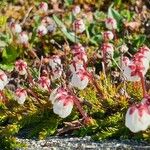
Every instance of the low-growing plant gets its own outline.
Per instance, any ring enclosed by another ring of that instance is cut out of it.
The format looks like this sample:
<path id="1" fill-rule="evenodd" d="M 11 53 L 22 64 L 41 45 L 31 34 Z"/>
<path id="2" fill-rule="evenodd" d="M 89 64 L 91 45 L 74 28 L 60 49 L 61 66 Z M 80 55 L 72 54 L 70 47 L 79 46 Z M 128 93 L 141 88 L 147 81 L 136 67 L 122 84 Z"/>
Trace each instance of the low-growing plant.
<path id="1" fill-rule="evenodd" d="M 102 12 L 100 9 L 107 1 L 99 1 L 95 4 L 94 1 L 78 1 L 74 2 L 69 0 L 64 1 L 64 5 L 61 1 L 51 1 L 51 3 L 38 1 L 27 1 L 19 4 L 24 6 L 17 9 L 11 9 L 16 8 L 17 0 L 13 4 L 7 3 L 6 8 L 2 8 L 0 22 L 1 29 L 0 38 L 0 48 L 1 52 L 0 69 L 0 149 L 17 149 L 25 145 L 18 142 L 17 137 L 23 137 L 30 138 L 35 137 L 42 139 L 52 135 L 62 135 L 66 133 L 76 136 L 84 136 L 89 135 L 95 140 L 101 140 L 114 138 L 131 139 L 129 138 L 138 139 L 149 140 L 150 110 L 150 98 L 146 78 L 149 67 L 150 53 L 149 45 L 147 36 L 143 34 L 145 29 L 142 24 L 142 17 L 148 18 L 148 13 L 141 9 L 139 4 L 135 3 L 135 10 L 128 11 L 129 1 L 124 3 L 116 0 L 114 3 L 108 3 L 109 7 L 106 5 Z M 137 15 L 136 10 L 142 11 Z M 10 12 L 14 11 L 14 18 Z M 141 1 L 141 6 L 145 3 Z M 136 17 L 140 20 L 135 19 Z"/>

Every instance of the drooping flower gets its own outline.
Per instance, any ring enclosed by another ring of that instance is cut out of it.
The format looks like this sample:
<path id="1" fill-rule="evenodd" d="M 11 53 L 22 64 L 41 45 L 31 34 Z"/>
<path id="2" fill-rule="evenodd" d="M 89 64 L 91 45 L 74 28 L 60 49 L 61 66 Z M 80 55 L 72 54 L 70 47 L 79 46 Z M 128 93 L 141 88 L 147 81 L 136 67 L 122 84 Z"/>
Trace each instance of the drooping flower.
<path id="1" fill-rule="evenodd" d="M 115 19 L 113 18 L 107 18 L 105 22 L 105 23 L 107 29 L 112 30 L 117 29 L 117 23 Z"/>
<path id="2" fill-rule="evenodd" d="M 27 44 L 29 39 L 27 33 L 25 32 L 21 32 L 18 37 L 19 42 L 22 44 L 26 45 Z"/>
<path id="3" fill-rule="evenodd" d="M 48 32 L 46 27 L 44 25 L 40 25 L 37 29 L 37 32 L 39 36 L 43 36 L 47 34 L 47 32 Z"/>
<path id="4" fill-rule="evenodd" d="M 41 2 L 39 5 L 39 7 L 40 11 L 45 12 L 49 11 L 48 10 L 48 4 L 45 2 Z"/>
<path id="5" fill-rule="evenodd" d="M 22 32 L 22 28 L 21 28 L 20 24 L 19 24 L 12 22 L 11 24 L 10 22 L 10 27 L 13 33 L 21 33 Z"/>
<path id="6" fill-rule="evenodd" d="M 1 70 L 0 71 L 0 90 L 3 90 L 6 85 L 7 85 L 8 81 L 7 75 Z"/>
<path id="7" fill-rule="evenodd" d="M 48 77 L 42 76 L 41 76 L 38 81 L 39 86 L 45 90 L 49 90 L 50 83 L 50 79 Z"/>
<path id="8" fill-rule="evenodd" d="M 113 39 L 114 37 L 113 33 L 110 31 L 106 31 L 103 33 L 103 37 L 105 40 L 109 40 L 108 41 Z"/>
<path id="9" fill-rule="evenodd" d="M 82 90 L 87 87 L 89 81 L 89 77 L 87 71 L 84 69 L 79 69 L 77 72 L 72 74 L 71 81 L 71 85 L 81 90 Z"/>
<path id="10" fill-rule="evenodd" d="M 139 104 L 138 104 L 131 106 L 128 110 L 126 114 L 125 121 L 126 128 L 127 126 L 131 131 L 135 133 L 137 132 L 146 130 L 150 124 L 150 113 L 146 104 L 141 103 Z"/>
<path id="11" fill-rule="evenodd" d="M 15 69 L 20 75 L 24 75 L 27 74 L 27 63 L 23 60 L 19 60 L 15 62 Z"/>
<path id="12" fill-rule="evenodd" d="M 83 19 L 78 19 L 74 21 L 73 24 L 73 30 L 77 33 L 81 33 L 85 31 L 85 25 Z"/>
<path id="13" fill-rule="evenodd" d="M 16 96 L 16 100 L 19 104 L 23 105 L 27 97 L 27 93 L 25 89 L 21 88 L 17 88 L 15 92 Z"/>
<path id="14" fill-rule="evenodd" d="M 54 113 L 59 115 L 61 118 L 65 118 L 70 115 L 71 112 L 74 104 L 73 100 L 73 96 L 70 95 L 67 90 L 62 87 L 58 87 L 60 88 L 57 88 L 51 92 L 50 99 L 51 100 L 53 105 L 53 109 Z"/>
<path id="15" fill-rule="evenodd" d="M 73 15 L 75 16 L 80 13 L 81 9 L 79 5 L 78 5 L 74 6 L 74 7 L 72 11 Z"/>

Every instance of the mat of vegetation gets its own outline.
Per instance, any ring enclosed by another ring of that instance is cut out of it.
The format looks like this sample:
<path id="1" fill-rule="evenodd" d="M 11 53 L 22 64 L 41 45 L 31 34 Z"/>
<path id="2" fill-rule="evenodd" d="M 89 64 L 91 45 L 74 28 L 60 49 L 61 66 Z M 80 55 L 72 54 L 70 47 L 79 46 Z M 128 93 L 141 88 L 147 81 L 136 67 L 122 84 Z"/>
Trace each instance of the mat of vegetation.
<path id="1" fill-rule="evenodd" d="M 50 136 L 62 136 L 66 134 L 77 137 L 82 137 L 89 136 L 92 140 L 97 141 L 115 139 L 142 141 L 150 142 L 150 131 L 148 127 L 150 124 L 150 72 L 149 68 L 150 54 L 150 14 L 150 0 L 116 0 L 112 1 L 108 0 L 42 0 L 1 0 L 0 3 L 0 140 L 0 149 L 18 149 L 24 147 L 25 143 L 18 141 L 17 137 L 22 137 L 30 139 L 36 138 L 43 140 Z"/>

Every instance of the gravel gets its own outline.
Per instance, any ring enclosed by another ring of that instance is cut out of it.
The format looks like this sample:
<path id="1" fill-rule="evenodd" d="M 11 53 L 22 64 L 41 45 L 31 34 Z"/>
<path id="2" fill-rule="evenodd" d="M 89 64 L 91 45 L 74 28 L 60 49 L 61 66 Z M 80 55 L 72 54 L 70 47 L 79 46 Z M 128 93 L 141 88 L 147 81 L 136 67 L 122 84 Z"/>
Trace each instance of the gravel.
<path id="1" fill-rule="evenodd" d="M 22 142 L 27 144 L 27 148 L 24 148 L 24 149 L 29 150 L 150 150 L 150 143 L 147 143 L 143 141 L 139 142 L 134 140 L 109 140 L 96 142 L 92 141 L 90 137 L 79 138 L 75 137 L 59 137 L 55 136 L 57 137 L 50 137 L 45 140 L 28 139 L 18 138 L 18 141 Z M 20 150 L 24 150 L 22 149 L 20 149 Z"/>

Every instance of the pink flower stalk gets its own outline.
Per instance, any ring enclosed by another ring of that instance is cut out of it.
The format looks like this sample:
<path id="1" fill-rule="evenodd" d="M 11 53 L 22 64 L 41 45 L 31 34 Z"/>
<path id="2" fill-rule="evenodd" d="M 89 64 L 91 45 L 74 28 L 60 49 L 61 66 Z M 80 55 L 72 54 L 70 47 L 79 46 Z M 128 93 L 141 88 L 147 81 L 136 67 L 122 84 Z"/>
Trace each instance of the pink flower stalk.
<path id="1" fill-rule="evenodd" d="M 150 112 L 148 108 L 149 105 L 143 103 L 139 103 L 141 104 L 138 104 L 131 106 L 128 110 L 126 114 L 125 121 L 126 128 L 127 126 L 131 131 L 135 133 L 137 132 L 146 130 L 150 124 Z"/>
<path id="2" fill-rule="evenodd" d="M 21 88 L 17 88 L 15 93 L 16 95 L 16 100 L 19 104 L 23 105 L 27 97 L 27 93 L 25 89 Z"/>
<path id="3" fill-rule="evenodd" d="M 1 70 L 0 71 L 0 90 L 3 90 L 6 85 L 7 85 L 8 81 L 7 75 Z"/>
<path id="4" fill-rule="evenodd" d="M 39 7 L 40 11 L 45 12 L 49 11 L 48 10 L 48 4 L 45 2 L 41 2 L 39 5 Z"/>
<path id="5" fill-rule="evenodd" d="M 41 25 L 37 28 L 37 32 L 39 36 L 43 36 L 47 34 L 48 30 L 47 29 L 44 25 Z"/>
<path id="6" fill-rule="evenodd" d="M 80 6 L 78 5 L 74 6 L 74 7 L 72 11 L 73 15 L 75 16 L 79 14 L 81 10 Z"/>
<path id="7" fill-rule="evenodd" d="M 24 75 L 27 74 L 27 63 L 23 60 L 19 60 L 15 62 L 15 69 L 20 75 Z"/>
<path id="8" fill-rule="evenodd" d="M 38 81 L 40 87 L 44 89 L 45 90 L 49 90 L 50 86 L 50 79 L 48 77 L 42 76 L 41 76 Z"/>
<path id="9" fill-rule="evenodd" d="M 74 21 L 73 24 L 73 30 L 77 33 L 81 33 L 85 31 L 85 25 L 83 20 L 82 19 L 78 19 Z"/>
<path id="10" fill-rule="evenodd" d="M 110 30 L 114 30 L 117 29 L 117 23 L 115 19 L 113 18 L 107 18 L 105 22 L 106 28 Z"/>
<path id="11" fill-rule="evenodd" d="M 10 27 L 13 33 L 21 33 L 22 32 L 22 28 L 21 28 L 20 24 L 19 24 L 12 22 L 11 24 L 10 22 Z"/>
<path id="12" fill-rule="evenodd" d="M 103 34 L 103 39 L 106 41 L 112 40 L 114 37 L 113 33 L 110 31 L 105 31 Z"/>
<path id="13" fill-rule="evenodd" d="M 19 42 L 22 44 L 27 45 L 28 44 L 28 40 L 29 40 L 28 36 L 26 32 L 21 32 L 18 37 Z"/>
<path id="14" fill-rule="evenodd" d="M 84 69 L 79 69 L 77 72 L 72 74 L 71 83 L 71 85 L 81 90 L 82 90 L 87 87 L 89 80 L 89 76 L 86 70 Z"/>

